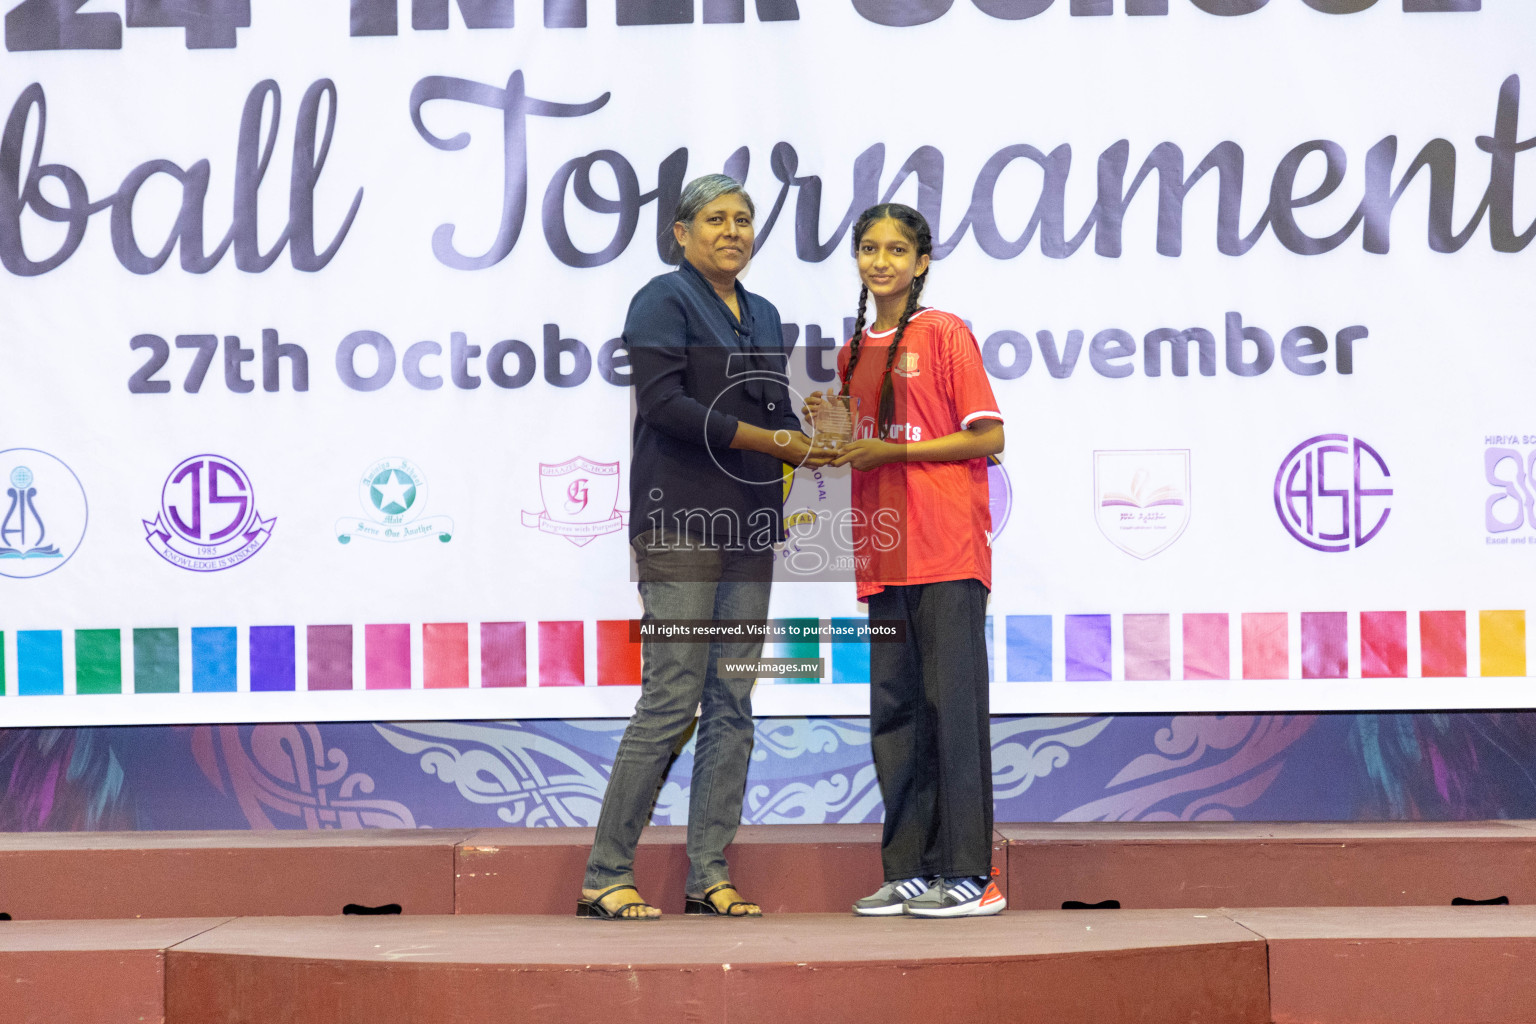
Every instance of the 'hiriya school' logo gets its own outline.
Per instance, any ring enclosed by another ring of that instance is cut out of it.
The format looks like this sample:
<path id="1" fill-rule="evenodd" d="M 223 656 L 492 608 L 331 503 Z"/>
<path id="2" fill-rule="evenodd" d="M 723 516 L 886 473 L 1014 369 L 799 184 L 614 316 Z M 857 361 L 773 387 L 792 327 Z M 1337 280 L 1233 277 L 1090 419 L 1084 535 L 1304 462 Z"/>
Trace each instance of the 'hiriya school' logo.
<path id="1" fill-rule="evenodd" d="M 1099 451 L 1094 453 L 1095 513 L 1099 530 L 1115 547 L 1139 559 L 1147 559 L 1165 550 L 1178 540 L 1187 527 L 1191 513 L 1190 450 L 1149 450 L 1145 451 Z"/>
<path id="2" fill-rule="evenodd" d="M 0 518 L 0 576 L 31 579 L 51 572 L 66 563 L 81 544 L 88 519 L 88 508 L 83 488 L 72 470 L 58 458 L 36 449 L 18 448 L 0 452 L 0 487 L 4 487 Z"/>
<path id="3" fill-rule="evenodd" d="M 521 512 L 523 526 L 560 536 L 579 546 L 584 546 L 596 537 L 621 530 L 627 522 L 627 510 L 616 509 L 619 492 L 619 462 L 597 463 L 580 456 L 559 464 L 540 464 L 540 492 L 544 509 L 539 512 Z"/>
<path id="4" fill-rule="evenodd" d="M 1515 546 L 1536 544 L 1529 535 L 1536 530 L 1536 448 L 1522 447 L 1536 441 L 1536 435 L 1486 434 L 1482 461 L 1485 480 L 1492 489 L 1484 498 L 1484 515 L 1485 543 L 1489 545 Z"/>
<path id="5" fill-rule="evenodd" d="M 254 556 L 269 541 L 276 519 L 263 519 L 257 511 L 252 481 L 234 461 L 220 455 L 202 454 L 183 460 L 169 474 L 163 487 L 159 514 L 154 521 L 143 521 L 148 545 L 165 560 L 178 567 L 199 573 L 228 569 Z"/>
<path id="6" fill-rule="evenodd" d="M 387 543 L 397 543 L 434 537 L 444 544 L 452 540 L 455 525 L 451 517 L 444 515 L 423 516 L 427 503 L 427 481 L 420 468 L 406 458 L 392 457 L 379 460 L 367 467 L 359 478 L 358 491 L 363 516 L 342 517 L 335 525 L 337 541 L 347 545 L 354 537 Z"/>

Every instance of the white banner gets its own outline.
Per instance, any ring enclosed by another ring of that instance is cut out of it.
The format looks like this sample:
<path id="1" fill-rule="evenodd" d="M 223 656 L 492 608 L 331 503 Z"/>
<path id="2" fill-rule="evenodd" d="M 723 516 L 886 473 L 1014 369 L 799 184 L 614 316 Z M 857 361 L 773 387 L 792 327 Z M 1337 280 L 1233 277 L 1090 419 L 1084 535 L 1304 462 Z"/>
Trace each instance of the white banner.
<path id="1" fill-rule="evenodd" d="M 796 390 L 826 386 L 858 293 L 848 230 L 860 209 L 889 197 L 923 209 L 939 243 L 924 300 L 972 322 L 1006 420 L 1008 447 L 993 479 L 993 710 L 1045 712 L 1528 706 L 1526 611 L 1536 607 L 1536 421 L 1532 417 L 1536 121 L 1520 91 L 1536 72 L 1536 8 L 1522 0 L 361 0 L 323 4 L 234 0 L 11 0 L 0 59 L 0 631 L 4 644 L 1 725 L 627 714 L 639 664 L 627 623 L 641 611 L 627 560 L 630 390 L 620 334 L 629 297 L 654 274 L 682 182 L 723 168 L 755 197 L 759 251 L 743 282 L 777 304 L 792 340 Z M 798 517 L 772 613 L 825 627 L 764 654 L 828 659 L 825 679 L 760 684 L 756 707 L 774 715 L 866 712 L 867 651 L 827 638 L 837 620 L 862 616 L 850 582 L 802 582 L 837 558 L 827 531 L 847 498 L 846 471 L 799 472 L 787 498 Z"/>

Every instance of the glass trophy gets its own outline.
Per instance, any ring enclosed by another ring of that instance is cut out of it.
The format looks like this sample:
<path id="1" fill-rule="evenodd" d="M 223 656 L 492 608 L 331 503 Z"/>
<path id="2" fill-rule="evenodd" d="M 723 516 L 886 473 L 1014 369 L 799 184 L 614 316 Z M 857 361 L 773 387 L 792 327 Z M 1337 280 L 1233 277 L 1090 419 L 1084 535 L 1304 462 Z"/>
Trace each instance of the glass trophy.
<path id="1" fill-rule="evenodd" d="M 812 443 L 813 447 L 826 448 L 836 448 L 854 440 L 859 401 L 855 396 L 823 395 L 821 404 L 812 417 L 814 432 Z"/>

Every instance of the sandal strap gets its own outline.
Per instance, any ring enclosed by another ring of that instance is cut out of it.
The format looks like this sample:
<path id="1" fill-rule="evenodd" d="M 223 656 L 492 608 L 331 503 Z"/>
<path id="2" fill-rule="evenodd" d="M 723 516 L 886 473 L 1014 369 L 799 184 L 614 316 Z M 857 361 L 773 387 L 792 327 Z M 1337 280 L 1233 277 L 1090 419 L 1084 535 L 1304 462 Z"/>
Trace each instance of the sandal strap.
<path id="1" fill-rule="evenodd" d="M 715 906 L 712 896 L 727 889 L 735 890 L 734 884 L 729 881 L 723 881 L 707 889 L 702 896 L 703 901 Z M 754 915 L 746 914 L 737 915 L 733 912 L 737 906 L 758 906 L 755 902 L 744 900 L 737 900 L 730 903 L 722 912 L 717 909 L 724 916 L 742 917 Z"/>
<path id="2" fill-rule="evenodd" d="M 639 895 L 637 887 L 631 884 L 618 884 L 605 889 L 590 899 L 591 903 L 613 916 L 630 918 L 642 916 L 639 912 L 643 909 L 653 909 L 652 905 L 640 900 L 625 903 L 611 910 L 602 907 L 602 901 L 614 893 L 625 891 L 632 891 Z"/>

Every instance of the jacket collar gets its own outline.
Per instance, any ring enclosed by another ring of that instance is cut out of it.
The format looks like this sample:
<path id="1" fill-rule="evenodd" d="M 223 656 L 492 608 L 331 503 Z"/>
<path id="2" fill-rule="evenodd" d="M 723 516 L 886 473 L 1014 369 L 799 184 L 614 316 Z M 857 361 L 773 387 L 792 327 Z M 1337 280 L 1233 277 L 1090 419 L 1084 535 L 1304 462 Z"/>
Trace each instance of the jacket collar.
<path id="1" fill-rule="evenodd" d="M 747 291 L 741 285 L 739 280 L 734 282 L 739 307 L 742 313 L 739 322 L 731 312 L 707 278 L 684 257 L 679 263 L 678 272 L 691 281 L 707 295 L 708 299 L 712 300 L 719 313 L 735 331 L 743 346 L 751 346 L 754 323 Z"/>

